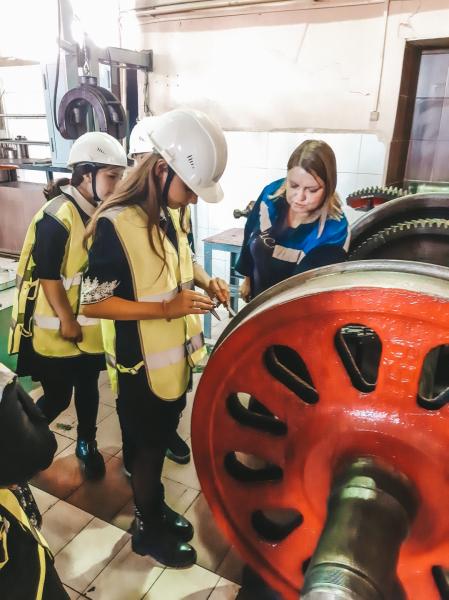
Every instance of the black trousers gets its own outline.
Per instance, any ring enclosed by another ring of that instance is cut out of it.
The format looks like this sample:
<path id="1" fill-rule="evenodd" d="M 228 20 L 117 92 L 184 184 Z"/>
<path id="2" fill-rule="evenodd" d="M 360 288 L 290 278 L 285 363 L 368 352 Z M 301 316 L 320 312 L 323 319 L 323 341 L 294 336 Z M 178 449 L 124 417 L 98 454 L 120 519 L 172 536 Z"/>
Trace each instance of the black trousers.
<path id="1" fill-rule="evenodd" d="M 126 457 L 127 467 L 131 469 L 131 482 L 133 489 L 135 504 L 143 516 L 145 522 L 149 523 L 157 521 L 160 516 L 164 497 L 164 493 L 161 477 L 165 455 L 171 437 L 176 431 L 179 421 L 180 414 L 186 405 L 186 394 L 173 401 L 162 400 L 151 391 L 148 384 L 145 370 L 141 369 L 136 375 L 124 374 L 119 374 L 119 392 L 117 402 L 117 409 L 125 447 L 129 450 Z"/>
<path id="2" fill-rule="evenodd" d="M 51 424 L 70 404 L 73 391 L 78 422 L 77 430 L 78 438 L 88 441 L 94 441 L 96 433 L 96 424 L 99 402 L 99 393 L 98 386 L 99 370 L 76 368 L 69 373 L 56 370 L 52 372 L 47 372 L 41 376 L 40 380 L 43 388 L 44 394 L 36 403 Z"/>

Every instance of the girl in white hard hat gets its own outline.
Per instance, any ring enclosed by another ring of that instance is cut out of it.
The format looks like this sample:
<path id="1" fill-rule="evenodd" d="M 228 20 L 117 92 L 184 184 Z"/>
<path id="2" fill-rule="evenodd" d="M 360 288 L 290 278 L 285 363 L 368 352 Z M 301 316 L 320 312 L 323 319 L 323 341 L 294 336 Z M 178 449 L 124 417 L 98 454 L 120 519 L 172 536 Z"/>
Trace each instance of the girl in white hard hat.
<path id="1" fill-rule="evenodd" d="M 138 164 L 153 152 L 154 145 L 151 139 L 151 132 L 156 128 L 158 116 L 146 116 L 136 123 L 130 134 L 128 158 L 134 160 L 135 164 Z M 188 445 L 175 430 L 170 440 L 166 453 L 166 457 L 179 464 L 187 464 L 190 460 L 191 453 Z M 184 223 L 190 248 L 193 255 L 195 255 L 195 246 L 192 228 L 190 206 L 182 208 L 182 222 Z M 208 276 L 199 264 L 195 262 L 194 267 L 196 281 L 210 281 L 209 285 L 215 285 L 218 290 L 223 289 L 227 289 L 227 285 L 219 278 L 209 278 Z M 123 459 L 126 473 L 130 472 L 131 455 L 133 450 L 133 444 L 132 440 L 123 439 Z M 167 215 L 170 217 L 170 210 Z"/>
<path id="2" fill-rule="evenodd" d="M 88 317 L 115 320 L 115 344 L 105 339 L 106 358 L 115 365 L 118 376 L 118 410 L 123 437 L 132 438 L 135 446 L 131 466 L 131 478 L 136 508 L 136 518 L 133 525 L 132 547 L 137 554 L 149 554 L 167 566 L 182 567 L 194 564 L 196 552 L 187 542 L 193 537 L 193 528 L 187 520 L 166 505 L 161 480 L 162 466 L 170 438 L 176 430 L 191 379 L 191 368 L 206 356 L 200 316 L 215 306 L 210 296 L 227 303 L 230 295 L 226 284 L 212 279 L 194 266 L 187 236 L 184 209 L 200 197 L 209 202 L 221 201 L 222 191 L 218 182 L 225 168 L 227 156 L 226 142 L 221 129 L 202 112 L 184 109 L 172 111 L 160 116 L 150 135 L 153 152 L 142 160 L 121 184 L 116 193 L 98 209 L 88 229 L 94 239 L 89 254 L 89 267 L 83 282 L 83 313 Z M 195 283 L 207 291 L 208 295 L 194 291 Z"/>
<path id="3" fill-rule="evenodd" d="M 157 121 L 157 116 L 146 116 L 137 122 L 131 131 L 129 139 L 129 147 L 128 158 L 134 161 L 136 165 L 150 153 L 152 152 L 153 148 L 149 135 L 156 125 Z"/>
<path id="4" fill-rule="evenodd" d="M 96 446 L 96 421 L 99 401 L 98 380 L 100 371 L 105 368 L 100 322 L 79 315 L 79 308 L 82 274 L 87 265 L 87 250 L 84 245 L 85 226 L 94 213 L 97 205 L 111 196 L 127 165 L 126 153 L 117 140 L 105 133 L 91 132 L 83 135 L 73 143 L 67 165 L 73 169 L 71 182 L 62 180 L 51 186 L 45 192 L 48 201 L 34 217 L 28 230 L 18 265 L 17 292 L 14 305 L 9 348 L 10 353 L 18 353 L 18 375 L 29 375 L 42 384 L 44 395 L 36 402 L 50 423 L 69 406 L 73 391 L 78 421 L 76 453 L 81 462 L 86 478 L 94 479 L 102 477 L 105 472 L 104 461 Z"/>

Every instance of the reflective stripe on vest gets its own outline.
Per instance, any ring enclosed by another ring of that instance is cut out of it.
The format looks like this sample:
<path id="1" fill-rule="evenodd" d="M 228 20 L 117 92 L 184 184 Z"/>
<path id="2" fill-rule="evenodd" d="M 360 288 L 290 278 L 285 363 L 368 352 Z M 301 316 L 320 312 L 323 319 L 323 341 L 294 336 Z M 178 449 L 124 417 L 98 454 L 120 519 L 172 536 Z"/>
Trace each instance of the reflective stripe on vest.
<path id="1" fill-rule="evenodd" d="M 46 541 L 40 532 L 32 526 L 26 514 L 22 508 L 16 496 L 9 490 L 4 488 L 0 490 L 0 507 L 3 507 L 7 512 L 7 519 L 14 518 L 23 530 L 28 532 L 36 540 L 37 546 L 37 555 L 39 563 L 39 577 L 36 589 L 36 594 L 33 600 L 42 600 L 43 596 L 44 586 L 46 574 L 46 552 L 52 559 L 52 555 L 49 549 Z"/>
<path id="2" fill-rule="evenodd" d="M 200 333 L 188 340 L 184 345 L 161 352 L 146 354 L 145 361 L 150 369 L 160 369 L 177 363 L 192 354 L 197 350 L 204 346 L 204 337 L 202 333 Z"/>
<path id="3" fill-rule="evenodd" d="M 184 345 L 161 352 L 159 352 L 145 355 L 145 361 L 151 369 L 160 369 L 177 363 L 200 349 L 204 346 L 204 335 L 201 333 L 188 340 Z M 122 373 L 136 374 L 144 366 L 145 362 L 140 362 L 131 367 L 126 367 L 116 362 L 116 359 L 114 355 L 107 353 L 105 355 L 107 364 Z"/>
<path id="4" fill-rule="evenodd" d="M 73 277 L 69 278 L 63 277 L 61 274 L 61 278 L 63 285 L 63 286 L 66 291 L 70 289 L 71 287 L 76 286 L 80 286 L 82 281 L 82 277 L 83 273 L 81 272 L 77 272 Z"/>
<path id="5" fill-rule="evenodd" d="M 46 204 L 34 217 L 28 229 L 19 262 L 16 281 L 17 291 L 13 307 L 10 333 L 9 352 L 13 354 L 19 351 L 21 337 L 31 337 L 34 350 L 40 355 L 48 357 L 73 357 L 83 353 L 98 354 L 103 353 L 103 344 L 99 320 L 94 320 L 78 315 L 77 321 L 84 330 L 81 343 L 74 343 L 60 336 L 60 321 L 48 300 L 38 279 L 33 281 L 33 273 L 36 266 L 33 260 L 33 250 L 36 240 L 36 225 L 45 215 L 49 215 L 64 227 L 68 233 L 68 238 L 61 268 L 61 280 L 74 316 L 78 313 L 83 271 L 87 264 L 87 250 L 84 246 L 85 227 L 77 208 L 68 195 L 61 194 Z M 29 323 L 24 323 L 25 310 L 29 301 L 34 302 L 34 314 Z M 63 191 L 68 194 L 72 188 L 68 185 Z"/>
<path id="6" fill-rule="evenodd" d="M 138 301 L 143 302 L 155 302 L 170 301 L 176 296 L 178 292 L 178 287 L 170 291 L 161 294 L 153 295 L 149 295 L 139 296 Z M 181 289 L 190 289 L 190 290 L 194 289 L 194 284 L 193 280 L 181 284 Z"/>
<path id="7" fill-rule="evenodd" d="M 156 252 L 152 249 L 148 239 L 147 214 L 138 206 L 121 206 L 104 212 L 100 217 L 109 219 L 112 223 L 124 249 L 132 277 L 134 296 L 138 301 L 153 302 L 170 301 L 178 292 L 179 288 L 194 289 L 192 257 L 187 235 L 182 229 L 179 220 L 180 210 L 169 210 L 177 234 L 178 252 L 166 236 L 161 241 L 154 231 L 153 241 Z M 115 368 L 115 372 L 134 375 L 144 367 L 151 390 L 161 399 L 174 400 L 180 397 L 186 390 L 190 380 L 190 367 L 202 360 L 206 353 L 199 315 L 188 315 L 184 317 L 171 319 L 169 323 L 164 319 L 149 319 L 137 321 L 143 362 L 129 366 L 121 364 L 115 358 L 115 342 L 112 332 L 104 336 L 107 362 L 110 368 Z M 166 255 L 166 266 L 159 256 Z"/>
<path id="8" fill-rule="evenodd" d="M 59 330 L 60 326 L 60 319 L 57 317 L 52 317 L 34 314 L 33 321 L 36 325 L 42 329 L 55 330 Z M 80 325 L 81 327 L 92 326 L 98 326 L 100 323 L 100 319 L 96 318 L 89 318 L 83 315 L 77 315 L 76 320 Z"/>

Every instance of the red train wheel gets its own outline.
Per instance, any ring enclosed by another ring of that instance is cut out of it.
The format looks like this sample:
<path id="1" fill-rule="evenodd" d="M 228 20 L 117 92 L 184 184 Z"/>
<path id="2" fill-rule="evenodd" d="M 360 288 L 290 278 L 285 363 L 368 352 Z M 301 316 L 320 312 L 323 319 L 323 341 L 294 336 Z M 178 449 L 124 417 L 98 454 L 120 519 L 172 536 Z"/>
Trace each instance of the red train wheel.
<path id="1" fill-rule="evenodd" d="M 431 350 L 449 343 L 449 269 L 399 261 L 367 261 L 325 268 L 286 281 L 266 292 L 243 310 L 221 337 L 200 382 L 195 400 L 192 423 L 193 451 L 200 481 L 217 522 L 244 558 L 274 588 L 280 591 L 286 599 L 296 599 L 303 582 L 303 568 L 313 553 L 323 527 L 332 476 L 343 458 L 367 456 L 381 460 L 409 478 L 419 497 L 419 510 L 399 556 L 398 574 L 409 598 L 432 600 L 441 598 L 431 573 L 432 567 L 444 564 L 449 558 L 449 513 L 444 499 L 449 498 L 449 408 L 445 407 L 447 392 L 432 402 L 417 398 L 425 358 Z M 340 330 L 355 323 L 374 331 L 381 346 L 377 373 L 367 374 L 350 353 Z M 246 409 L 242 398 L 250 396 L 263 404 L 254 410 Z"/>

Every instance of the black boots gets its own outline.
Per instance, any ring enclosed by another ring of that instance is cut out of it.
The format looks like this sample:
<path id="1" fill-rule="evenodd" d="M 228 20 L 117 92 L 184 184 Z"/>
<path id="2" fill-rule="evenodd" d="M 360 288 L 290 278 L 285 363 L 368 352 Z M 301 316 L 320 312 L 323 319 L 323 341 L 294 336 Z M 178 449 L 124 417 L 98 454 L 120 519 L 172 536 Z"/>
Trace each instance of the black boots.
<path id="1" fill-rule="evenodd" d="M 175 462 L 179 464 L 185 464 L 189 463 L 191 454 L 190 449 L 186 442 L 181 438 L 176 431 L 171 437 L 169 441 L 169 445 L 166 453 L 166 457 Z"/>
<path id="2" fill-rule="evenodd" d="M 140 513 L 136 508 L 134 521 L 131 528 L 132 536 L 132 550 L 139 555 L 149 555 L 164 565 L 169 567 L 180 568 L 192 566 L 196 560 L 196 551 L 188 542 L 193 536 L 193 527 L 189 521 L 163 503 L 162 515 L 148 523 L 144 523 Z"/>
<path id="3" fill-rule="evenodd" d="M 98 450 L 96 441 L 87 441 L 82 439 L 78 439 L 75 454 L 82 463 L 84 468 L 85 478 L 89 480 L 98 480 L 105 476 L 105 465 L 103 457 Z"/>
<path id="4" fill-rule="evenodd" d="M 172 509 L 164 502 L 163 507 L 163 514 L 162 518 L 167 528 L 171 533 L 175 534 L 177 538 L 184 542 L 189 542 L 193 538 L 194 532 L 192 524 L 184 517 Z"/>

